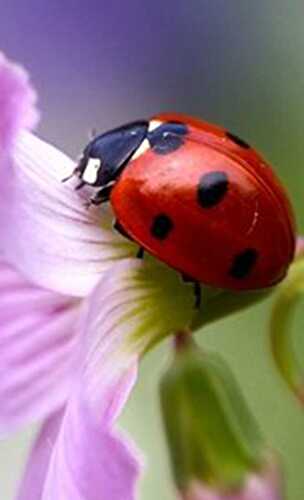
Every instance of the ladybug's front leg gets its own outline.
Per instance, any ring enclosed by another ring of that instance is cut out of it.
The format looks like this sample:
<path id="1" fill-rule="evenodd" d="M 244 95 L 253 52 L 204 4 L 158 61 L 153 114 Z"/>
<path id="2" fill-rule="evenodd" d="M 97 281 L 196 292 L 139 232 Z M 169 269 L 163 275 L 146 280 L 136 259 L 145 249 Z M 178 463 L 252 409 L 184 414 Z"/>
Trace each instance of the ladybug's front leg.
<path id="1" fill-rule="evenodd" d="M 121 235 L 127 238 L 132 241 L 133 241 L 132 239 L 127 233 L 118 220 L 115 220 L 113 224 L 113 228 Z"/>
<path id="2" fill-rule="evenodd" d="M 117 231 L 123 236 L 127 238 L 131 241 L 134 241 L 128 234 L 118 221 L 116 220 L 113 225 L 114 229 Z M 139 247 L 138 252 L 137 250 L 136 258 L 141 259 L 143 259 L 144 255 L 144 249 L 143 247 Z"/>
<path id="3" fill-rule="evenodd" d="M 108 201 L 109 201 L 110 196 L 113 186 L 113 184 L 109 185 L 108 185 L 100 189 L 90 200 L 90 204 L 97 205 L 99 205 Z"/>

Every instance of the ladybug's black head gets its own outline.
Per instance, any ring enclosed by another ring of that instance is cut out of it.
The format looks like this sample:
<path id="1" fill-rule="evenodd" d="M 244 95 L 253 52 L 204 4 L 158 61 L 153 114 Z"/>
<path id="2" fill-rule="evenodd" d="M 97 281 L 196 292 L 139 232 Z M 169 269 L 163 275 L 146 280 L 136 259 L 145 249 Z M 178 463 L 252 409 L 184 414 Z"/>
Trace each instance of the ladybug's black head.
<path id="1" fill-rule="evenodd" d="M 103 187 L 114 181 L 139 147 L 147 135 L 148 127 L 148 122 L 144 121 L 138 121 L 120 127 L 105 133 L 96 137 L 86 146 L 76 170 L 77 174 L 84 184 L 88 184 L 97 187 Z"/>

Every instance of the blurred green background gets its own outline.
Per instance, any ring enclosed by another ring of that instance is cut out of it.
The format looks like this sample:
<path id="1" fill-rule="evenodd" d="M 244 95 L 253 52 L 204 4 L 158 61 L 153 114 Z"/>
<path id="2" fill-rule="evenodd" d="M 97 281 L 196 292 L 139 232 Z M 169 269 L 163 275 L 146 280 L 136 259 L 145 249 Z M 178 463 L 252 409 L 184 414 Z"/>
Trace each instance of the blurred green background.
<path id="1" fill-rule="evenodd" d="M 223 125 L 257 147 L 275 167 L 292 198 L 297 217 L 299 232 L 304 230 L 304 140 L 304 33 L 303 28 L 304 0 L 259 0 L 253 1 L 201 0 L 175 0 L 147 2 L 128 0 L 124 2 L 100 0 L 86 2 L 79 6 L 68 0 L 51 2 L 31 0 L 21 5 L 17 0 L 2 0 L 0 10 L 1 50 L 27 67 L 39 92 L 42 115 L 39 133 L 76 157 L 86 140 L 88 131 L 93 127 L 103 130 L 124 122 L 166 110 L 186 112 Z M 304 414 L 276 372 L 269 350 L 268 325 L 272 299 L 248 311 L 213 325 L 197 336 L 201 345 L 222 353 L 237 377 L 249 403 L 271 445 L 281 454 L 285 470 L 289 500 L 302 500 L 304 491 L 303 463 L 304 459 Z M 160 373 L 165 368 L 170 352 L 168 341 L 144 359 L 137 387 L 121 420 L 122 425 L 130 432 L 147 457 L 147 469 L 140 486 L 140 500 L 175 499 L 160 418 L 157 388 Z M 33 429 L 0 444 L 0 499 L 11 500 Z M 304 353 L 304 342 L 301 336 L 304 320 L 304 308 L 296 317 L 295 337 L 299 353 Z"/>

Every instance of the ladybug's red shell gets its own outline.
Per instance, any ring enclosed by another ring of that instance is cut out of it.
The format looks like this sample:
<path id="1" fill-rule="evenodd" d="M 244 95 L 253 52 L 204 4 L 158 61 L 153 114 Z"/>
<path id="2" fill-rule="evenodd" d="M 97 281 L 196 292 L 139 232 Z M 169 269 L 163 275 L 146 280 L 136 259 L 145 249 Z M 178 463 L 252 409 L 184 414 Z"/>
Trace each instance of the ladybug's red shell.
<path id="1" fill-rule="evenodd" d="M 111 202 L 117 219 L 127 234 L 146 250 L 177 270 L 197 281 L 220 288 L 229 289 L 257 289 L 271 286 L 283 278 L 294 255 L 295 233 L 292 211 L 284 191 L 271 169 L 258 153 L 234 136 L 219 128 L 191 118 L 177 115 L 162 115 L 154 120 L 184 122 L 187 126 L 187 133 L 179 148 L 167 154 L 161 154 L 150 148 L 143 154 L 129 163 L 120 176 L 111 193 Z"/>

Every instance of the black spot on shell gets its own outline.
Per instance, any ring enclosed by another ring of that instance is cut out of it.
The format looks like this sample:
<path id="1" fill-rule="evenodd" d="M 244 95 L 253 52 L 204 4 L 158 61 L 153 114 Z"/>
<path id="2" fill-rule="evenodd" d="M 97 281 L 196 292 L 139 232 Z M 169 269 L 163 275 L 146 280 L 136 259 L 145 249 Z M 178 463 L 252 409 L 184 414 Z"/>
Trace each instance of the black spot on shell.
<path id="1" fill-rule="evenodd" d="M 202 176 L 199 182 L 197 194 L 198 203 L 204 208 L 210 208 L 218 204 L 224 197 L 228 189 L 228 178 L 226 173 L 222 171 L 212 171 Z"/>
<path id="2" fill-rule="evenodd" d="M 158 214 L 154 219 L 151 228 L 151 232 L 152 236 L 159 240 L 165 240 L 173 228 L 173 223 L 171 219 L 165 214 Z"/>
<path id="3" fill-rule="evenodd" d="M 227 133 L 226 131 L 226 136 L 232 141 L 239 146 L 245 149 L 250 149 L 250 145 L 242 139 L 240 138 L 236 135 L 228 131 Z"/>
<path id="4" fill-rule="evenodd" d="M 150 132 L 148 132 L 147 137 L 152 148 L 154 152 L 161 155 L 165 155 L 170 153 L 176 150 L 183 145 L 184 141 L 184 137 L 188 132 L 186 124 L 180 123 L 172 123 L 168 122 L 162 124 L 154 130 Z"/>
<path id="5" fill-rule="evenodd" d="M 236 256 L 235 257 L 229 272 L 230 276 L 236 279 L 242 279 L 246 278 L 251 271 L 255 264 L 257 260 L 258 256 L 258 252 L 254 249 L 248 248 Z"/>

